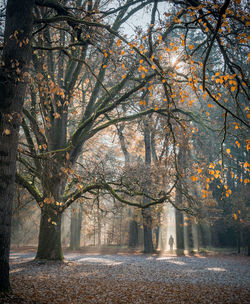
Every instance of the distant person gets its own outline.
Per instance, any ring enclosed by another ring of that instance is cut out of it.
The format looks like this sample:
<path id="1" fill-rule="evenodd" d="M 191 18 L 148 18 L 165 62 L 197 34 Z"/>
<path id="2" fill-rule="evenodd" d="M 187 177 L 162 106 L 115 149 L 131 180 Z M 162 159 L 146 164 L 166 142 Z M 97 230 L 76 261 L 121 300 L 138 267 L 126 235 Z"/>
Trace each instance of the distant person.
<path id="1" fill-rule="evenodd" d="M 174 239 L 172 235 L 171 235 L 169 239 L 169 241 L 170 251 L 173 252 Z"/>

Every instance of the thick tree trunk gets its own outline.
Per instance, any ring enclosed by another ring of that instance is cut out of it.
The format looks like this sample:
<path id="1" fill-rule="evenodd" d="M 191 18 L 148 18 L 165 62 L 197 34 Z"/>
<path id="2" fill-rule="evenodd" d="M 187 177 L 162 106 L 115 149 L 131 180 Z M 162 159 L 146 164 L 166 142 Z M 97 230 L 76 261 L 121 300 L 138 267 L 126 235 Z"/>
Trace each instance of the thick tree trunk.
<path id="1" fill-rule="evenodd" d="M 3 56 L 1 61 L 0 72 L 0 291 L 7 291 L 10 289 L 9 276 L 9 261 L 10 239 L 10 233 L 12 206 L 14 192 L 14 188 L 16 167 L 16 154 L 17 150 L 19 126 L 21 121 L 20 116 L 22 110 L 26 85 L 24 81 L 25 78 L 23 74 L 30 60 L 31 52 L 30 42 L 32 26 L 32 13 L 34 1 L 30 0 L 8 0 L 6 15 L 6 20 L 4 38 Z"/>
<path id="2" fill-rule="evenodd" d="M 58 260 L 63 260 L 63 256 L 61 244 L 61 213 L 59 213 L 50 206 L 44 206 L 41 210 L 41 217 L 39 237 L 39 242 L 37 254 L 35 259 Z"/>

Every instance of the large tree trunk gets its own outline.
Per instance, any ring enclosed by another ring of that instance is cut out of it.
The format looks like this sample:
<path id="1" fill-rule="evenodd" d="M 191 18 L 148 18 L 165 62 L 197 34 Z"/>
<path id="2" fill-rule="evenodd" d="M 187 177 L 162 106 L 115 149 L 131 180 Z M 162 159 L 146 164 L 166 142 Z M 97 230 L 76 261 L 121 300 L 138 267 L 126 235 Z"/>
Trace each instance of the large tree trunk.
<path id="1" fill-rule="evenodd" d="M 22 111 L 26 85 L 24 81 L 25 78 L 23 74 L 30 61 L 31 51 L 30 42 L 32 26 L 32 13 L 34 1 L 30 0 L 9 0 L 7 5 L 6 16 L 6 20 L 4 38 L 3 56 L 1 61 L 0 74 L 0 291 L 7 291 L 10 289 L 9 276 L 9 261 L 10 239 L 10 233 L 12 206 L 14 192 L 14 188 L 16 167 L 16 157 L 20 120 L 20 115 Z"/>
<path id="2" fill-rule="evenodd" d="M 62 214 L 58 212 L 50 206 L 44 206 L 41 210 L 41 217 L 39 237 L 39 242 L 37 254 L 35 259 L 58 260 L 63 260 L 63 256 L 61 244 L 61 218 Z"/>

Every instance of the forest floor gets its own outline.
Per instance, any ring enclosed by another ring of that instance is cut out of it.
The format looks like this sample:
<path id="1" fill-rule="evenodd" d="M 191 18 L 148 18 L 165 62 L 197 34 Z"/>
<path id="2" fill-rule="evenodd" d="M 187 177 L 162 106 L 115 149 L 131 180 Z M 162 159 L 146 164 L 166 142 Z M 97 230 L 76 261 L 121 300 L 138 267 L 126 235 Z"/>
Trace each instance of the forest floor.
<path id="1" fill-rule="evenodd" d="M 50 262 L 34 261 L 35 254 L 34 250 L 16 250 L 11 252 L 10 260 L 11 264 L 10 276 L 13 293 L 7 297 L 0 296 L 0 303 L 34 303 L 41 304 L 46 303 L 53 304 L 96 303 L 100 304 L 123 303 L 133 304 L 137 303 L 148 304 L 155 303 L 159 304 L 172 303 L 224 303 L 250 303 L 250 258 L 241 256 L 185 256 L 163 255 L 146 255 L 136 252 L 132 254 L 127 252 L 119 253 L 101 252 L 65 252 L 65 262 Z"/>

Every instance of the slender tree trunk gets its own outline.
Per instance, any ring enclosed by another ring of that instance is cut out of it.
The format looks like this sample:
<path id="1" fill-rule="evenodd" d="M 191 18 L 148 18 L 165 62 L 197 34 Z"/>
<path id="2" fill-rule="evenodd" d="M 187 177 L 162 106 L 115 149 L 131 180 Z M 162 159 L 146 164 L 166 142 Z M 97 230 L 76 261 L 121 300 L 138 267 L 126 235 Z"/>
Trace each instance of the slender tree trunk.
<path id="1" fill-rule="evenodd" d="M 183 225 L 184 227 L 183 215 L 180 211 L 176 210 L 176 238 L 177 254 L 183 254 L 184 252 L 184 232 Z"/>
<path id="2" fill-rule="evenodd" d="M 175 216 L 176 214 L 176 240 L 177 254 L 183 254 L 184 252 L 184 225 L 183 214 L 179 211 L 176 208 Z M 181 184 L 179 181 L 178 186 L 180 187 L 177 187 L 176 192 L 176 201 L 177 205 L 182 205 L 182 201 Z"/>
<path id="3" fill-rule="evenodd" d="M 130 221 L 129 226 L 129 247 L 134 247 L 138 246 L 138 224 L 136 220 L 134 219 Z"/>
<path id="4" fill-rule="evenodd" d="M 151 160 L 151 138 L 149 125 L 147 120 L 145 119 L 143 120 L 144 124 L 144 135 L 145 157 L 145 179 L 146 177 L 144 188 L 146 194 L 149 190 L 151 186 L 152 181 L 151 180 L 150 174 Z M 144 238 L 144 252 L 147 253 L 153 253 L 154 251 L 152 232 L 152 220 L 151 209 L 149 206 L 148 208 L 142 209 L 143 224 Z M 143 198 L 143 205 L 145 205 L 151 201 L 145 196 Z"/>
<path id="5" fill-rule="evenodd" d="M 75 210 L 74 204 L 72 204 L 71 209 L 70 227 L 70 248 L 71 250 L 75 250 L 76 248 L 76 228 L 77 216 Z"/>
<path id="6" fill-rule="evenodd" d="M 98 208 L 97 213 L 98 229 L 98 247 L 101 247 L 101 236 L 102 232 L 101 225 L 101 218 L 100 211 Z"/>
<path id="7" fill-rule="evenodd" d="M 241 231 L 238 223 L 237 232 L 237 253 L 240 254 L 241 248 Z"/>
<path id="8" fill-rule="evenodd" d="M 37 254 L 35 259 L 58 260 L 63 260 L 63 256 L 61 244 L 61 213 L 59 213 L 50 206 L 44 206 L 41 210 L 41 217 L 39 237 L 39 242 Z"/>
<path id="9" fill-rule="evenodd" d="M 11 219 L 16 167 L 16 157 L 18 140 L 19 126 L 21 121 L 20 116 L 22 110 L 26 87 L 25 78 L 23 74 L 29 63 L 31 55 L 30 41 L 33 21 L 32 16 L 34 1 L 30 0 L 9 0 L 7 5 L 3 53 L 0 69 L 0 291 L 6 291 L 10 290 L 9 275 L 9 263 L 10 235 Z"/>
<path id="10" fill-rule="evenodd" d="M 144 240 L 144 253 L 153 253 L 154 251 L 154 249 L 152 237 L 152 222 L 151 209 L 149 208 L 145 208 L 147 209 L 142 209 L 143 222 Z"/>
<path id="11" fill-rule="evenodd" d="M 247 255 L 250 256 L 250 234 L 248 230 L 247 235 Z"/>
<path id="12" fill-rule="evenodd" d="M 80 249 L 81 230 L 82 226 L 82 209 L 80 205 L 78 212 L 76 204 L 73 204 L 71 211 L 71 215 L 70 234 L 70 247 L 72 250 L 76 250 Z"/>

